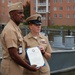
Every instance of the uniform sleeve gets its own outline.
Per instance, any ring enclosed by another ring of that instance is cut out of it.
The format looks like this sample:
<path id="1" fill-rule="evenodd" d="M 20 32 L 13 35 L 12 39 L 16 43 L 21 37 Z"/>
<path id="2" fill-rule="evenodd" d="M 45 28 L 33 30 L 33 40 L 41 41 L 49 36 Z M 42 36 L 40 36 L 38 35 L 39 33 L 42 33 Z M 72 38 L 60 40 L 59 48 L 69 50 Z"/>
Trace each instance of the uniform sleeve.
<path id="1" fill-rule="evenodd" d="M 49 42 L 48 38 L 46 37 L 47 44 L 46 51 L 50 53 L 52 52 L 52 49 Z"/>
<path id="2" fill-rule="evenodd" d="M 17 43 L 17 37 L 15 32 L 11 30 L 9 31 L 7 31 L 4 36 L 5 38 L 5 40 L 7 48 L 14 47 L 18 48 Z"/>

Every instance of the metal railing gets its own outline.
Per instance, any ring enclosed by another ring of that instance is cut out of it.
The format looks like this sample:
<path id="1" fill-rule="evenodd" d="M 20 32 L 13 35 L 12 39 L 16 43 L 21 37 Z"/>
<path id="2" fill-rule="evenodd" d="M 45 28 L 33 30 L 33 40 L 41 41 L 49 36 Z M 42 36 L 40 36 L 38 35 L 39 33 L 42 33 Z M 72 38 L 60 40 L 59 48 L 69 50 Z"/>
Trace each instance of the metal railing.
<path id="1" fill-rule="evenodd" d="M 42 32 L 47 36 L 48 36 L 49 41 L 54 41 L 54 36 L 59 35 L 61 35 L 63 39 L 63 43 L 64 41 L 64 37 L 67 35 L 69 35 L 70 32 L 70 36 L 71 35 L 74 36 L 75 36 L 75 30 L 70 30 L 71 31 L 69 32 L 69 30 L 65 30 L 61 29 L 62 28 L 58 29 L 54 29 L 46 28 L 47 27 L 43 28 L 42 27 L 41 32 Z M 30 30 L 29 29 L 26 25 L 25 27 L 21 27 L 22 32 L 24 36 L 29 33 Z M 2 32 L 3 28 L 4 27 L 0 26 L 0 34 Z"/>
<path id="2" fill-rule="evenodd" d="M 75 30 L 70 30 L 70 32 L 67 31 L 69 30 L 58 29 L 54 29 L 46 28 L 42 28 L 41 32 L 42 31 L 46 36 L 48 36 L 49 41 L 54 41 L 54 36 L 59 35 L 61 35 L 63 39 L 63 43 L 64 41 L 64 37 L 68 35 L 70 35 L 75 36 Z M 25 28 L 21 28 L 22 31 L 24 36 L 29 33 L 29 29 L 27 27 Z"/>

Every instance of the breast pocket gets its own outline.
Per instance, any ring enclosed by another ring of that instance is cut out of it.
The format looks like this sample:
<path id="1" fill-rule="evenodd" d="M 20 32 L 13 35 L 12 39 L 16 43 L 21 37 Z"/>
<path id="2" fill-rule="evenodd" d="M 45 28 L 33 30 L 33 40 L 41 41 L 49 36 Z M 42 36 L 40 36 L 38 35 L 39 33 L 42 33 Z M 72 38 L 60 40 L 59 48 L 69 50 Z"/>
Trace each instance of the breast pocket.
<path id="1" fill-rule="evenodd" d="M 22 42 L 23 40 L 23 38 L 21 34 L 18 34 L 18 38 L 19 42 Z"/>

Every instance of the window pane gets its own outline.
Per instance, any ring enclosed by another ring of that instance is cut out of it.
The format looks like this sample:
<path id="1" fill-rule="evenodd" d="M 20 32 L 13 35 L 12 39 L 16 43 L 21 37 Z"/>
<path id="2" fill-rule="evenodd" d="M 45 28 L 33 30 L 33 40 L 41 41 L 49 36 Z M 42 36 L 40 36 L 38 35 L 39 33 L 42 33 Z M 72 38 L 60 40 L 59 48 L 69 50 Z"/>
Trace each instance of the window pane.
<path id="1" fill-rule="evenodd" d="M 71 0 L 67 0 L 68 4 L 70 1 Z"/>
<path id="2" fill-rule="evenodd" d="M 75 2 L 75 0 L 72 1 Z"/>
<path id="3" fill-rule="evenodd" d="M 12 1 L 10 0 L 8 0 L 8 4 L 12 4 Z"/>
<path id="4" fill-rule="evenodd" d="M 3 4 L 5 0 L 2 0 L 2 2 Z"/>
<path id="5" fill-rule="evenodd" d="M 57 3 L 57 0 L 54 0 L 54 3 Z"/>
<path id="6" fill-rule="evenodd" d="M 75 18 L 75 14 L 73 14 L 73 18 Z"/>
<path id="7" fill-rule="evenodd" d="M 57 14 L 54 14 L 54 18 L 58 17 L 57 16 Z"/>
<path id="8" fill-rule="evenodd" d="M 67 6 L 67 10 L 70 10 L 70 6 Z"/>
<path id="9" fill-rule="evenodd" d="M 70 18 L 70 14 L 67 14 L 67 18 Z"/>
<path id="10" fill-rule="evenodd" d="M 57 9 L 57 7 L 54 7 L 54 11 L 58 10 Z"/>
<path id="11" fill-rule="evenodd" d="M 75 6 L 73 6 L 73 10 L 75 10 Z"/>
<path id="12" fill-rule="evenodd" d="M 60 7 L 60 10 L 63 10 L 63 7 Z"/>
<path id="13" fill-rule="evenodd" d="M 36 3 L 36 0 L 34 0 L 34 3 Z"/>
<path id="14" fill-rule="evenodd" d="M 63 0 L 59 0 L 61 4 L 63 1 Z"/>
<path id="15" fill-rule="evenodd" d="M 58 16 L 61 18 L 64 16 L 61 14 Z"/>

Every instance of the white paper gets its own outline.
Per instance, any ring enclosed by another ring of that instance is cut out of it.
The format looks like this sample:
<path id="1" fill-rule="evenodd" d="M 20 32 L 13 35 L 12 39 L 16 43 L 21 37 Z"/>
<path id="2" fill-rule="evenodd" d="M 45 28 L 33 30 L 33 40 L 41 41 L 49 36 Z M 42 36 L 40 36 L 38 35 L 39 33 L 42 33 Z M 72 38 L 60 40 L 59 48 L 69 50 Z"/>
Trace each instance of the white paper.
<path id="1" fill-rule="evenodd" d="M 37 67 L 43 66 L 45 63 L 43 57 L 39 48 L 37 47 L 31 47 L 33 48 L 28 48 L 27 50 L 27 54 L 31 65 L 37 65 Z"/>

